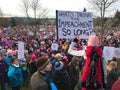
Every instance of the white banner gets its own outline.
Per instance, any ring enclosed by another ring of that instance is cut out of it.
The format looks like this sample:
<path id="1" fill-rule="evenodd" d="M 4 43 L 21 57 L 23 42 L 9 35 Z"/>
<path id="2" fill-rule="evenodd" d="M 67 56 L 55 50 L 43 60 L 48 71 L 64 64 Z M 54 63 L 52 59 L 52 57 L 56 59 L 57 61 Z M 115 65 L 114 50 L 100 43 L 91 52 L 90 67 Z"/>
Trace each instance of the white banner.
<path id="1" fill-rule="evenodd" d="M 20 41 L 18 41 L 18 59 L 24 58 L 24 42 Z"/>
<path id="2" fill-rule="evenodd" d="M 103 51 L 103 55 L 106 61 L 107 60 L 112 60 L 114 58 L 112 57 L 119 58 L 120 58 L 120 48 L 111 47 L 105 46 L 104 47 Z"/>
<path id="3" fill-rule="evenodd" d="M 116 58 L 120 58 L 120 48 L 115 48 L 115 49 L 114 53 L 115 51 L 115 56 Z"/>
<path id="4" fill-rule="evenodd" d="M 92 13 L 88 12 L 82 12 L 66 11 L 56 11 L 56 17 L 57 21 L 56 19 L 57 25 L 57 34 L 58 38 L 73 38 L 77 35 L 81 36 L 79 37 L 85 39 L 86 39 L 91 35 L 95 35 L 94 31 L 93 30 L 93 22 Z"/>

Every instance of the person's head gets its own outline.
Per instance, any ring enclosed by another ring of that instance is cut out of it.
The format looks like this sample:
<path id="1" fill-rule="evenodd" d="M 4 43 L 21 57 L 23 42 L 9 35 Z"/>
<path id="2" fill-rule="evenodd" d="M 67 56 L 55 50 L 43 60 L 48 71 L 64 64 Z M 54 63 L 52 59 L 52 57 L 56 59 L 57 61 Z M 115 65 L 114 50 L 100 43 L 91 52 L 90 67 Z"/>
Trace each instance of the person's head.
<path id="1" fill-rule="evenodd" d="M 107 67 L 108 71 L 112 71 L 110 70 L 115 69 L 117 68 L 117 62 L 115 61 L 111 61 L 108 65 Z"/>
<path id="2" fill-rule="evenodd" d="M 39 57 L 36 61 L 36 65 L 39 71 L 47 72 L 51 71 L 52 64 L 51 66 L 50 61 L 50 59 L 48 57 L 42 56 L 43 57 Z"/>
<path id="3" fill-rule="evenodd" d="M 33 54 L 31 56 L 30 54 L 30 59 L 34 61 L 36 60 L 36 56 L 37 55 Z"/>
<path id="4" fill-rule="evenodd" d="M 63 62 L 59 61 L 57 62 L 55 62 L 55 70 L 60 71 L 64 68 L 64 66 Z"/>
<path id="5" fill-rule="evenodd" d="M 90 36 L 88 40 L 88 46 L 99 46 L 99 42 L 100 44 L 98 37 L 96 36 Z"/>
<path id="6" fill-rule="evenodd" d="M 63 56 L 59 53 L 55 55 L 55 59 L 59 61 L 61 61 Z"/>
<path id="7" fill-rule="evenodd" d="M 79 64 L 80 59 L 77 57 L 75 55 L 72 59 L 72 63 L 76 65 L 80 65 Z"/>
<path id="8" fill-rule="evenodd" d="M 13 56 L 12 50 L 7 50 L 7 55 L 11 57 L 12 56 Z"/>
<path id="9" fill-rule="evenodd" d="M 18 57 L 13 57 L 12 59 L 11 57 L 10 64 L 18 64 L 19 62 L 17 58 Z"/>

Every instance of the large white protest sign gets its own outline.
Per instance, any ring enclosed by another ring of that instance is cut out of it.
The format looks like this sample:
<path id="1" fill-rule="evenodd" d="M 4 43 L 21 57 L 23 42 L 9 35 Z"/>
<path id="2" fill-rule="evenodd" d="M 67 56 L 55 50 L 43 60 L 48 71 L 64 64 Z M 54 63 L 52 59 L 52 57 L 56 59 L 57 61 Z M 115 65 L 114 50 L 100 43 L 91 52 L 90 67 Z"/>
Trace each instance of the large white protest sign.
<path id="1" fill-rule="evenodd" d="M 109 47 L 105 46 L 103 50 L 103 53 L 105 60 L 112 60 L 114 56 L 114 47 Z"/>
<path id="2" fill-rule="evenodd" d="M 24 58 L 24 42 L 19 41 L 18 44 L 18 59 Z"/>
<path id="3" fill-rule="evenodd" d="M 89 36 L 95 34 L 93 30 L 93 22 L 92 13 L 88 12 L 82 12 L 66 11 L 56 11 L 56 18 L 57 26 L 56 24 L 57 28 L 57 34 L 58 38 L 73 38 L 77 35 L 81 36 L 79 37 L 82 38 L 87 39 Z"/>
<path id="4" fill-rule="evenodd" d="M 120 48 L 111 47 L 105 46 L 103 50 L 103 55 L 106 61 L 107 60 L 111 60 L 115 57 L 116 58 L 120 58 Z"/>

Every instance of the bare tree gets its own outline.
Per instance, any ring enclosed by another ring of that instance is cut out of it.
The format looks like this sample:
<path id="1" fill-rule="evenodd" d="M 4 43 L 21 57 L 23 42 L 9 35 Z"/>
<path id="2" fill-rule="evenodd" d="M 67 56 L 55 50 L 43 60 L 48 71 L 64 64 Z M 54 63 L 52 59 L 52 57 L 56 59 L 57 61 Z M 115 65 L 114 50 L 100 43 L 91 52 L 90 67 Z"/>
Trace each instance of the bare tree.
<path id="1" fill-rule="evenodd" d="M 34 13 L 34 17 L 36 21 L 36 18 L 41 18 L 46 15 L 47 15 L 48 11 L 48 9 L 42 8 L 42 6 L 40 2 L 40 0 L 32 0 L 30 4 L 31 8 Z"/>
<path id="2" fill-rule="evenodd" d="M 98 11 L 100 15 L 99 14 L 100 17 L 100 21 L 101 23 L 100 27 L 101 25 L 100 35 L 103 36 L 105 28 L 105 22 L 104 21 L 107 10 L 111 8 L 113 4 L 114 5 L 117 1 L 118 3 L 118 0 L 88 0 L 89 3 L 93 6 L 94 10 L 97 10 Z"/>
<path id="3" fill-rule="evenodd" d="M 19 5 L 20 10 L 25 14 L 29 21 L 30 21 L 29 11 L 30 7 L 30 3 L 29 0 L 21 0 L 21 3 Z"/>
<path id="4" fill-rule="evenodd" d="M 34 33 L 34 36 L 36 36 L 37 32 L 39 29 L 39 25 L 36 25 L 36 24 L 40 22 L 38 21 L 37 23 L 37 20 L 39 20 L 44 17 L 47 15 L 48 11 L 48 9 L 42 7 L 40 0 L 21 0 L 21 4 L 19 4 L 19 5 L 24 13 L 25 13 L 28 18 L 31 17 L 35 19 L 35 21 L 31 23 L 34 23 L 36 26 L 32 26 L 34 27 L 30 30 Z M 33 12 L 33 14 L 30 13 Z M 34 20 L 32 19 L 31 19 L 32 21 Z"/>
<path id="5" fill-rule="evenodd" d="M 35 23 L 37 18 L 38 19 L 42 18 L 47 15 L 48 11 L 48 9 L 42 7 L 40 0 L 21 0 L 21 3 L 19 5 L 20 10 L 26 15 L 26 17 L 30 19 L 30 17 L 36 18 L 35 19 Z M 33 16 L 31 15 L 30 10 L 33 11 Z"/>

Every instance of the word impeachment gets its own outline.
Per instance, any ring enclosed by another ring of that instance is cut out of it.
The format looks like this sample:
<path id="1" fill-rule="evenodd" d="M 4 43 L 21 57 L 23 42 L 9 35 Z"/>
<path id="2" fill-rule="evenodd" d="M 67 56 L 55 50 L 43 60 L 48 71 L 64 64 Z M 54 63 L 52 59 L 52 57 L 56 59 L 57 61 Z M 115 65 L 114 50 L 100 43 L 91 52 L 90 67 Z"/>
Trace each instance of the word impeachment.
<path id="1" fill-rule="evenodd" d="M 92 25 L 93 21 L 79 22 L 81 21 L 76 22 L 78 21 L 64 21 L 59 19 L 58 22 L 58 27 L 72 27 L 85 28 L 92 27 Z"/>

